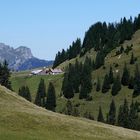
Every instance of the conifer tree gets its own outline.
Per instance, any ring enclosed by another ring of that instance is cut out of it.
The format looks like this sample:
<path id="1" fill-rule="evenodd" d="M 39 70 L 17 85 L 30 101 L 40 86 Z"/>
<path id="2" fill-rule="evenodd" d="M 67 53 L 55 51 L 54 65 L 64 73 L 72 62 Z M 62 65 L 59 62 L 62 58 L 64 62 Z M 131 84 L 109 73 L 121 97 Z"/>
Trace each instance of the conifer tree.
<path id="1" fill-rule="evenodd" d="M 56 103 L 56 98 L 54 85 L 50 82 L 49 85 L 47 93 L 46 105 L 46 109 L 53 111 L 55 111 Z"/>
<path id="2" fill-rule="evenodd" d="M 109 76 L 110 84 L 113 84 L 114 79 L 112 67 L 110 65 Z"/>
<path id="3" fill-rule="evenodd" d="M 123 73 L 121 81 L 122 85 L 127 86 L 129 83 L 130 74 L 126 65 L 126 62 L 123 70 Z"/>
<path id="4" fill-rule="evenodd" d="M 101 106 L 100 105 L 99 110 L 97 121 L 102 122 L 104 122 L 104 119 Z"/>
<path id="5" fill-rule="evenodd" d="M 99 92 L 101 89 L 101 85 L 99 77 L 97 79 L 96 91 Z"/>
<path id="6" fill-rule="evenodd" d="M 104 78 L 103 84 L 102 87 L 102 93 L 105 93 L 109 91 L 110 87 L 110 82 L 108 74 L 106 74 Z"/>
<path id="7" fill-rule="evenodd" d="M 132 102 L 130 106 L 129 117 L 129 127 L 128 128 L 132 129 L 136 129 L 137 125 L 138 115 L 138 111 L 133 101 Z"/>
<path id="8" fill-rule="evenodd" d="M 129 122 L 130 124 L 129 119 L 129 108 L 127 100 L 125 98 L 123 106 L 121 106 L 119 111 L 118 118 L 118 124 L 123 127 L 128 128 L 129 128 Z"/>
<path id="9" fill-rule="evenodd" d="M 140 74 L 138 65 L 136 65 L 135 75 L 134 82 L 134 88 L 133 97 L 135 97 L 139 95 L 140 95 Z"/>
<path id="10" fill-rule="evenodd" d="M 113 99 L 110 105 L 110 109 L 108 115 L 108 119 L 107 119 L 109 124 L 110 124 L 114 125 L 116 122 L 116 108 L 114 100 Z"/>
<path id="11" fill-rule="evenodd" d="M 12 90 L 11 83 L 9 79 L 11 74 L 10 71 L 9 67 L 8 69 L 8 64 L 6 60 L 1 64 L 0 65 L 0 83 L 3 87 L 4 86 L 9 89 Z"/>
<path id="12" fill-rule="evenodd" d="M 130 64 L 135 64 L 135 60 L 133 52 L 132 51 L 130 62 Z"/>
<path id="13" fill-rule="evenodd" d="M 98 51 L 96 57 L 95 61 L 95 65 L 96 69 L 100 68 L 103 64 L 104 66 L 104 61 L 105 57 L 103 51 L 101 50 L 102 51 Z"/>
<path id="14" fill-rule="evenodd" d="M 120 105 L 118 115 L 117 119 L 118 117 L 117 122 L 117 123 L 119 126 L 123 126 L 123 120 L 122 116 L 123 112 L 123 107 L 124 106 Z"/>
<path id="15" fill-rule="evenodd" d="M 46 93 L 46 88 L 45 84 L 44 79 L 41 78 L 38 88 L 35 100 L 35 104 L 39 106 L 45 107 L 45 103 Z"/>
<path id="16" fill-rule="evenodd" d="M 114 80 L 112 87 L 111 95 L 112 94 L 114 96 L 116 96 L 121 89 L 121 87 L 120 76 L 118 74 L 117 76 Z"/>
<path id="17" fill-rule="evenodd" d="M 134 89 L 134 77 L 132 75 L 129 80 L 129 83 L 128 88 L 130 89 Z"/>
<path id="18" fill-rule="evenodd" d="M 87 98 L 92 89 L 92 82 L 91 79 L 92 81 L 91 72 L 91 67 L 88 62 L 87 64 L 87 61 L 85 61 L 83 67 L 81 75 L 81 87 L 79 97 L 79 99 L 82 99 Z"/>
<path id="19" fill-rule="evenodd" d="M 28 87 L 29 86 L 23 86 L 19 89 L 19 93 L 18 94 L 27 100 L 31 102 L 31 96 L 30 91 Z"/>

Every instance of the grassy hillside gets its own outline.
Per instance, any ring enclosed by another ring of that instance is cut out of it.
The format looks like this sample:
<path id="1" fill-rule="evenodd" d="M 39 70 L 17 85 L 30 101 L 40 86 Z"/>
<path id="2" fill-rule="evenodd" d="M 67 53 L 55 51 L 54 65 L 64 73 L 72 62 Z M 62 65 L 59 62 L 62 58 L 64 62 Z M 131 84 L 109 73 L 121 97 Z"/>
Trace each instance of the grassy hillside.
<path id="1" fill-rule="evenodd" d="M 96 120 L 96 118 L 98 113 L 99 105 L 101 105 L 104 113 L 104 118 L 108 112 L 110 103 L 112 99 L 113 98 L 114 98 L 118 110 L 119 105 L 123 103 L 123 100 L 126 98 L 130 104 L 131 103 L 133 90 L 131 90 L 126 87 L 122 87 L 122 89 L 116 97 L 112 97 L 110 91 L 108 93 L 104 94 L 100 92 L 96 92 L 95 89 L 94 83 L 96 83 L 97 77 L 100 77 L 102 83 L 104 76 L 109 70 L 110 65 L 114 66 L 113 67 L 114 74 L 118 73 L 115 71 L 117 71 L 121 74 L 122 74 L 122 70 L 124 66 L 125 61 L 128 65 L 127 65 L 130 70 L 130 74 L 133 75 L 135 69 L 135 65 L 131 65 L 129 64 L 131 53 L 133 52 L 135 57 L 137 57 L 137 61 L 136 63 L 140 64 L 140 30 L 134 34 L 133 38 L 129 41 L 125 41 L 124 45 L 123 43 L 124 48 L 128 45 L 134 44 L 133 45 L 133 49 L 128 55 L 124 53 L 118 56 L 114 56 L 118 48 L 114 50 L 110 53 L 107 56 L 105 60 L 105 69 L 102 67 L 92 73 L 93 81 L 93 89 L 91 94 L 94 100 L 90 101 L 80 100 L 78 98 L 78 94 L 76 94 L 74 98 L 72 100 L 74 106 L 78 106 L 79 112 L 81 113 L 81 117 L 87 111 L 91 112 L 92 116 L 93 114 Z M 64 106 L 65 108 L 66 99 L 60 97 L 61 87 L 62 85 L 63 75 L 47 76 L 34 76 L 30 77 L 28 76 L 29 72 L 27 71 L 28 72 L 17 73 L 12 75 L 11 79 L 13 88 L 18 93 L 18 89 L 23 85 L 28 85 L 31 91 L 33 99 L 34 102 L 34 100 L 40 78 L 44 78 L 46 85 L 46 89 L 48 86 L 49 81 L 53 82 L 55 86 L 57 97 L 57 106 L 56 111 L 59 112 L 63 112 Z M 76 58 L 69 61 L 63 63 L 58 67 L 67 67 L 69 63 L 74 63 Z M 90 58 L 95 59 L 96 54 L 97 53 L 92 50 L 91 51 L 86 54 L 86 55 L 92 57 Z M 86 56 L 81 57 L 81 59 L 78 55 L 78 60 L 83 62 Z M 140 96 L 137 96 L 139 97 L 132 99 L 135 100 L 140 101 Z M 114 67 L 117 62 L 119 65 L 118 67 Z"/>
<path id="2" fill-rule="evenodd" d="M 76 118 L 55 113 L 46 110 L 42 108 L 38 107 L 31 103 L 18 96 L 18 95 L 13 92 L 10 91 L 5 88 L 0 86 L 0 139 L 3 140 L 47 140 L 45 139 L 52 140 L 121 140 L 119 139 L 126 140 L 139 140 L 140 138 L 140 132 L 130 130 L 118 127 L 108 125 L 80 118 Z"/>

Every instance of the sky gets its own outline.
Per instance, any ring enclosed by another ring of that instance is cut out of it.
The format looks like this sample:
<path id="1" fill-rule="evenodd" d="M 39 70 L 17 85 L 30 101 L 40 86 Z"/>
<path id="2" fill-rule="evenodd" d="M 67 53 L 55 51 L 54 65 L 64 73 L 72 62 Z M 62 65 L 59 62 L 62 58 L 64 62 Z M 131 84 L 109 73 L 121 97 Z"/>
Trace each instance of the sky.
<path id="1" fill-rule="evenodd" d="M 129 18 L 130 16 L 134 17 L 140 14 L 140 0 L 0 0 L 0 42 L 4 43 L 13 47 L 16 48 L 20 46 L 25 46 L 30 47 L 34 56 L 39 58 L 49 60 L 53 60 L 57 52 L 62 50 L 63 48 L 66 49 L 71 45 L 72 41 L 76 40 L 77 37 L 83 40 L 85 33 L 91 25 L 99 21 L 114 22 L 119 21 L 121 17 L 125 17 Z"/>

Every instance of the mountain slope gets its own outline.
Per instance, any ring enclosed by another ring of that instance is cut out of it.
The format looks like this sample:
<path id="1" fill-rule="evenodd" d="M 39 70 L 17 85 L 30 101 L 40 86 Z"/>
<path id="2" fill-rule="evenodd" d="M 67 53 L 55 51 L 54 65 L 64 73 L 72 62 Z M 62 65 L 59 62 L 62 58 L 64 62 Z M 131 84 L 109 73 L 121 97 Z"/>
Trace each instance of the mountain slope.
<path id="1" fill-rule="evenodd" d="M 100 123 L 93 121 L 85 120 L 87 119 L 76 118 L 55 113 L 46 110 L 36 106 L 20 97 L 19 96 L 3 87 L 0 86 L 0 136 L 1 140 L 17 140 L 25 140 L 23 139 L 30 140 L 36 139 L 39 140 L 43 140 L 47 139 L 52 140 L 86 140 L 117 140 L 121 139 L 126 140 L 136 140 L 140 139 L 140 132 L 125 129 Z"/>
<path id="2" fill-rule="evenodd" d="M 33 55 L 30 49 L 24 46 L 21 46 L 15 49 L 9 46 L 4 44 L 5 43 L 0 43 L 0 61 L 2 61 L 7 60 L 9 64 L 9 67 L 14 70 L 25 70 L 39 67 L 48 66 L 52 65 L 53 63 L 53 61 L 51 61 L 41 60 L 33 56 Z"/>

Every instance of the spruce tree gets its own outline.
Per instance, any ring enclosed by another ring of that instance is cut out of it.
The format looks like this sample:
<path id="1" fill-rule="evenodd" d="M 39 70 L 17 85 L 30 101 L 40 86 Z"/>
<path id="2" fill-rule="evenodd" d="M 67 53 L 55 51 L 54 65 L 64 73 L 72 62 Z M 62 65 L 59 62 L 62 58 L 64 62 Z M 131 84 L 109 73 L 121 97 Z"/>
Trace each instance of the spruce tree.
<path id="1" fill-rule="evenodd" d="M 123 70 L 123 73 L 121 81 L 122 85 L 127 86 L 129 83 L 130 74 L 126 65 L 126 62 Z"/>
<path id="2" fill-rule="evenodd" d="M 134 77 L 132 75 L 129 80 L 128 88 L 130 89 L 134 89 Z"/>
<path id="3" fill-rule="evenodd" d="M 112 87 L 111 95 L 112 94 L 114 96 L 116 96 L 121 89 L 121 87 L 120 76 L 118 74 L 117 76 L 114 80 Z"/>
<path id="4" fill-rule="evenodd" d="M 120 105 L 117 119 L 117 123 L 119 126 L 123 126 L 123 116 L 122 118 L 123 111 L 123 107 L 124 106 Z"/>
<path id="5" fill-rule="evenodd" d="M 119 112 L 118 115 L 118 125 L 126 128 L 129 128 L 130 123 L 129 116 L 129 108 L 127 100 L 125 98 L 123 106 L 120 106 Z"/>
<path id="6" fill-rule="evenodd" d="M 31 102 L 31 96 L 30 91 L 28 87 L 29 86 L 22 86 L 19 90 L 18 95 L 22 96 L 22 97 Z"/>
<path id="7" fill-rule="evenodd" d="M 104 122 L 104 119 L 101 106 L 100 105 L 99 110 L 97 121 L 102 122 Z"/>
<path id="8" fill-rule="evenodd" d="M 136 65 L 135 75 L 134 82 L 134 88 L 133 97 L 138 97 L 136 96 L 140 95 L 140 74 L 138 65 Z"/>
<path id="9" fill-rule="evenodd" d="M 46 87 L 45 84 L 44 79 L 41 78 L 38 88 L 35 100 L 35 104 L 39 106 L 45 107 L 46 91 Z"/>
<path id="10" fill-rule="evenodd" d="M 130 106 L 129 117 L 129 127 L 128 128 L 132 129 L 136 129 L 137 125 L 138 115 L 138 111 L 133 101 L 132 102 Z"/>
<path id="11" fill-rule="evenodd" d="M 9 79 L 11 75 L 10 70 L 8 67 L 8 64 L 6 60 L 1 64 L 0 65 L 0 83 L 3 87 L 4 86 L 9 89 L 12 90 L 11 83 Z"/>
<path id="12" fill-rule="evenodd" d="M 110 84 L 113 84 L 114 79 L 112 67 L 110 65 L 109 76 Z"/>
<path id="13" fill-rule="evenodd" d="M 101 85 L 99 77 L 97 79 L 96 91 L 99 92 L 101 89 Z"/>
<path id="14" fill-rule="evenodd" d="M 104 78 L 103 84 L 102 87 L 102 93 L 105 93 L 109 91 L 110 87 L 110 82 L 108 74 L 106 74 Z"/>
<path id="15" fill-rule="evenodd" d="M 46 105 L 46 109 L 53 111 L 55 111 L 56 103 L 56 98 L 54 85 L 50 82 L 49 85 L 47 93 Z"/>
<path id="16" fill-rule="evenodd" d="M 92 89 L 92 83 L 91 70 L 91 66 L 89 65 L 90 64 L 85 61 L 82 69 L 81 78 L 81 87 L 79 97 L 79 99 L 82 99 L 87 98 Z"/>
<path id="17" fill-rule="evenodd" d="M 114 125 L 116 122 L 116 108 L 114 100 L 113 99 L 110 105 L 110 109 L 108 115 L 108 119 L 107 119 L 109 124 L 110 124 Z"/>
<path id="18" fill-rule="evenodd" d="M 135 64 L 135 60 L 133 52 L 132 51 L 130 62 L 130 64 Z"/>

